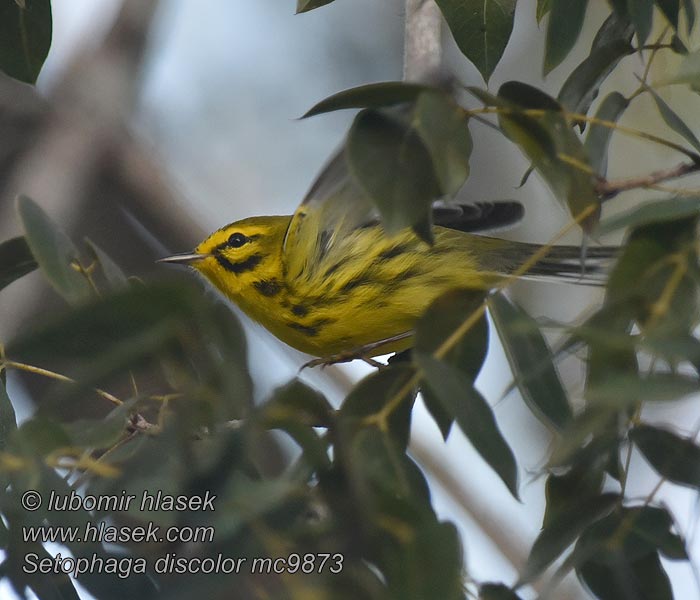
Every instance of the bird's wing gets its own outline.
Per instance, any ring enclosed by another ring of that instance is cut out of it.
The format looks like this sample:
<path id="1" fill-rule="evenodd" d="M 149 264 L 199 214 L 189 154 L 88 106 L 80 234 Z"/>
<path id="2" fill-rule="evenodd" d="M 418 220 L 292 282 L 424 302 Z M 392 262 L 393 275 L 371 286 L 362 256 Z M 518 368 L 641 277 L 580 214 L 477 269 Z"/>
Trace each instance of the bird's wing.
<path id="1" fill-rule="evenodd" d="M 331 159 L 321 172 L 291 219 L 284 241 L 284 257 L 288 275 L 292 279 L 304 274 L 309 275 L 328 264 L 334 264 L 345 256 L 350 234 L 361 227 L 377 223 L 380 214 L 349 172 L 344 149 L 340 149 Z"/>
<path id="2" fill-rule="evenodd" d="M 340 149 L 324 167 L 290 221 L 284 242 L 284 259 L 288 275 L 292 280 L 303 275 L 308 277 L 337 263 L 354 254 L 353 248 L 356 238 L 352 233 L 362 228 L 380 225 L 379 213 L 370 199 L 351 174 L 344 149 Z M 469 204 L 448 204 L 440 201 L 434 205 L 432 211 L 434 223 L 440 226 L 466 232 L 485 232 L 507 227 L 520 221 L 523 215 L 523 208 L 520 203 L 512 201 L 498 201 Z"/>

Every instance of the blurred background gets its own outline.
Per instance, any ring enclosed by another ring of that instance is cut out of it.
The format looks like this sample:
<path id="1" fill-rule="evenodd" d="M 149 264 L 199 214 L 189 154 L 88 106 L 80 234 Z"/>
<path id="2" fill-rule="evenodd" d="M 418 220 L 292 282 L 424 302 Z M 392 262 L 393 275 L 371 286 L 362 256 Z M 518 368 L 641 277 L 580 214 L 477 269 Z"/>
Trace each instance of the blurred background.
<path id="1" fill-rule="evenodd" d="M 404 0 L 339 0 L 322 9 L 294 16 L 294 0 L 163 0 L 159 3 L 136 0 L 53 0 L 54 42 L 37 89 L 0 78 L 0 133 L 5 141 L 0 149 L 0 240 L 19 233 L 13 210 L 15 194 L 22 192 L 32 197 L 77 239 L 85 235 L 96 241 L 129 272 L 150 278 L 171 275 L 153 261 L 169 253 L 189 250 L 207 233 L 237 219 L 258 214 L 291 214 L 332 150 L 340 144 L 354 114 L 338 113 L 302 121 L 297 118 L 316 102 L 337 91 L 365 83 L 402 78 Z M 434 503 L 442 518 L 453 520 L 462 531 L 468 574 L 476 580 L 514 581 L 539 530 L 544 507 L 543 478 L 536 476 L 546 457 L 550 435 L 509 387 L 512 375 L 493 328 L 489 355 L 477 385 L 494 406 L 501 427 L 520 461 L 522 505 L 516 502 L 455 427 L 446 445 L 420 401 L 414 411 L 412 447 L 433 485 Z M 525 241 L 546 242 L 568 219 L 536 176 L 516 190 L 528 163 L 501 135 L 477 123 L 471 127 L 475 142 L 471 176 L 459 200 L 519 199 L 527 207 L 524 223 L 503 235 Z M 535 0 L 518 3 L 515 31 L 505 55 L 488 87 L 494 92 L 503 81 L 518 79 L 557 93 L 565 76 L 588 51 L 589 40 L 543 82 L 540 61 L 545 36 L 535 21 Z M 258 399 L 294 376 L 306 358 L 242 317 L 248 334 L 250 363 Z M 599 292 L 581 286 L 522 283 L 514 287 L 513 296 L 534 316 L 569 322 L 589 311 Z M 8 340 L 25 320 L 50 311 L 59 303 L 34 274 L 13 285 L 0 308 L 0 341 Z M 637 144 L 616 135 L 610 150 L 612 176 L 649 171 L 667 155 L 648 145 L 641 156 Z M 302 372 L 302 379 L 324 390 L 337 405 L 351 385 L 370 369 L 356 364 Z M 700 554 L 696 535 L 697 501 L 692 492 L 667 487 L 663 500 L 684 520 L 680 523 L 696 559 Z M 484 86 L 476 70 L 468 64 L 445 33 L 445 61 L 461 84 Z M 688 564 L 664 561 L 679 599 L 697 597 L 698 586 Z M 629 483 L 630 496 L 650 490 L 656 477 L 637 454 L 635 476 Z M 32 412 L 31 389 L 12 376 L 12 398 L 21 398 L 20 419 Z M 688 432 L 693 425 L 689 401 L 663 414 Z M 656 124 L 647 117 L 650 106 L 639 101 L 625 118 L 653 132 Z M 561 364 L 563 379 L 576 390 L 581 378 L 580 362 L 569 358 Z M 636 56 L 630 56 L 628 72 L 607 83 L 611 87 L 635 86 Z M 584 41 L 601 25 L 606 6 L 588 16 Z M 558 598 L 584 598 L 571 577 L 560 587 Z M 697 102 L 676 96 L 674 106 L 682 115 L 697 109 Z M 0 587 L 0 597 L 13 597 L 10 590 Z M 655 69 L 669 68 L 662 55 Z"/>

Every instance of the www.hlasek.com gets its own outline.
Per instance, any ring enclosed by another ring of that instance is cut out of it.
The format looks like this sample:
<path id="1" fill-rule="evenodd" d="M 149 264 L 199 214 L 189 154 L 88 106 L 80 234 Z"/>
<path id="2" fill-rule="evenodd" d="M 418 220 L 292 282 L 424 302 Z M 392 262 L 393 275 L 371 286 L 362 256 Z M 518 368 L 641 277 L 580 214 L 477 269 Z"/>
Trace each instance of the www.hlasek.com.
<path id="1" fill-rule="evenodd" d="M 151 560 L 150 570 L 160 574 L 208 574 L 212 573 L 235 574 L 246 572 L 251 574 L 340 573 L 343 568 L 343 555 L 339 553 L 292 553 L 286 556 L 274 557 L 228 557 L 220 553 L 213 557 L 179 556 L 175 553 L 169 553 Z M 68 526 L 23 526 L 22 533 L 24 542 L 53 542 L 71 545 L 77 543 L 97 544 L 102 543 L 190 543 L 210 543 L 214 541 L 215 529 L 211 526 L 180 526 L 162 527 L 150 522 L 143 526 L 113 526 L 103 522 L 96 523 L 89 521 L 82 525 Z M 159 491 L 152 493 L 145 490 L 139 498 L 123 491 L 119 494 L 95 496 L 89 495 L 82 496 L 73 491 L 67 496 L 51 491 L 45 509 L 50 512 L 86 510 L 93 511 L 118 512 L 136 508 L 141 511 L 215 511 L 215 496 L 206 491 L 204 495 L 187 495 L 170 496 Z M 146 573 L 149 569 L 149 559 L 142 557 L 124 557 L 104 556 L 98 553 L 75 557 L 62 555 L 59 551 L 54 557 L 43 557 L 36 553 L 28 553 L 24 558 L 23 571 L 27 574 L 66 574 L 77 578 L 84 573 L 107 573 L 126 578 L 133 574 Z M 36 490 L 28 490 L 22 495 L 21 504 L 26 511 L 37 511 L 46 499 Z"/>

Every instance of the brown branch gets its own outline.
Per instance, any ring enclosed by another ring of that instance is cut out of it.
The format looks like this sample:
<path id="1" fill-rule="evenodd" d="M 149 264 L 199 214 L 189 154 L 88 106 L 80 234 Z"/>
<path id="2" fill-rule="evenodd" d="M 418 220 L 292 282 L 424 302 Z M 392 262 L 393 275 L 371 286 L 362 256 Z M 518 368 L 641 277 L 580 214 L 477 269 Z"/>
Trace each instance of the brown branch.
<path id="1" fill-rule="evenodd" d="M 639 188 L 647 188 L 668 180 L 679 178 L 700 171 L 700 164 L 696 163 L 682 163 L 674 167 L 662 170 L 655 171 L 646 175 L 613 181 L 602 179 L 596 184 L 596 191 L 604 200 L 608 200 L 622 192 Z"/>

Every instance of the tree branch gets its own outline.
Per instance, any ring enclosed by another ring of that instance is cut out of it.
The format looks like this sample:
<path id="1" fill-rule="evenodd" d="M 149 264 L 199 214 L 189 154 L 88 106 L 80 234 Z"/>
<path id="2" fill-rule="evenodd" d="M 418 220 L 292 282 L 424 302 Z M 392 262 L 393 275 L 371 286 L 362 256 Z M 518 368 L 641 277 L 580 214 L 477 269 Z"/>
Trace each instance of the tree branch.
<path id="1" fill-rule="evenodd" d="M 426 83 L 438 83 L 442 78 L 442 14 L 434 0 L 406 0 L 405 12 L 404 67 L 404 80 Z"/>
<path id="2" fill-rule="evenodd" d="M 622 192 L 638 188 L 646 188 L 665 181 L 685 176 L 700 171 L 700 164 L 694 163 L 682 163 L 674 167 L 657 171 L 641 176 L 614 181 L 602 180 L 596 185 L 596 191 L 604 200 L 608 200 Z"/>

